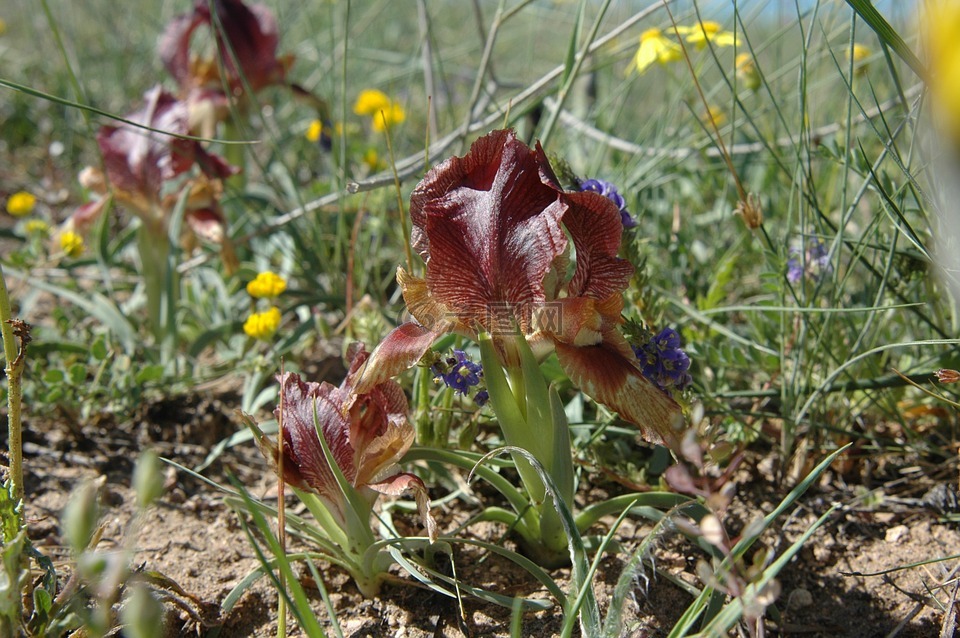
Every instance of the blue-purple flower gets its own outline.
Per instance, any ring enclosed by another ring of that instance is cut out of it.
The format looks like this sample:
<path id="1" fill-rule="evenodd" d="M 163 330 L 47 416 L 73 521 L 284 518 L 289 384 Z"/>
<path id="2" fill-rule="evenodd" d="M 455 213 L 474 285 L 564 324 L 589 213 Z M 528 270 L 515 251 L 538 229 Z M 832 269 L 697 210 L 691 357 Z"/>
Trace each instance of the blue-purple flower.
<path id="1" fill-rule="evenodd" d="M 813 239 L 808 242 L 805 255 L 799 246 L 791 247 L 789 251 L 790 257 L 787 263 L 786 279 L 793 285 L 801 281 L 805 275 L 817 281 L 833 271 L 829 251 L 825 243 L 817 239 Z"/>
<path id="2" fill-rule="evenodd" d="M 621 222 L 624 228 L 634 228 L 637 224 L 627 209 L 625 200 L 613 184 L 604 180 L 596 179 L 587 179 L 580 182 L 580 190 L 595 192 L 600 194 L 608 199 L 618 207 L 621 217 Z"/>
<path id="3" fill-rule="evenodd" d="M 469 359 L 463 350 L 455 349 L 452 357 L 449 357 L 431 367 L 437 380 L 442 382 L 457 393 L 465 395 L 469 393 L 471 388 L 480 384 L 483 374 L 482 365 Z M 478 401 L 479 406 L 483 404 Z"/>
<path id="4" fill-rule="evenodd" d="M 489 392 L 485 389 L 478 391 L 474 397 L 474 401 L 479 407 L 483 407 L 489 400 Z"/>
<path id="5" fill-rule="evenodd" d="M 678 390 L 683 390 L 693 381 L 688 371 L 690 366 L 690 359 L 686 352 L 681 348 L 681 339 L 679 334 L 675 329 L 667 327 L 652 337 L 647 343 L 632 347 L 639 361 L 643 374 L 657 385 L 660 389 L 665 391 L 672 387 Z"/>

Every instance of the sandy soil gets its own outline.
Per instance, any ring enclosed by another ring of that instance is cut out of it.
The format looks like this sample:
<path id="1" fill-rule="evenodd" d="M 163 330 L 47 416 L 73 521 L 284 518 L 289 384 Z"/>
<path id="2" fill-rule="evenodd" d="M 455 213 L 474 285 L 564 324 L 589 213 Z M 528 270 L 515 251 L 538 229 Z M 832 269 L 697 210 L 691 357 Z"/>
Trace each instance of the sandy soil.
<path id="1" fill-rule="evenodd" d="M 865 500 L 866 487 L 832 472 L 804 496 L 799 507 L 763 538 L 764 545 L 780 553 L 835 502 L 841 506 L 780 575 L 781 592 L 767 628 L 770 635 L 875 637 L 892 635 L 910 637 L 937 636 L 957 591 L 957 559 L 872 576 L 864 575 L 960 554 L 960 533 L 930 506 L 929 490 L 936 487 L 941 497 L 956 488 L 955 468 L 891 467 L 873 475 L 873 498 Z M 103 550 L 121 546 L 134 508 L 129 478 L 137 451 L 149 445 L 186 466 L 198 465 L 213 444 L 236 430 L 231 397 L 196 396 L 149 405 L 127 423 L 90 425 L 78 433 L 57 421 L 27 420 L 26 458 L 29 531 L 34 542 L 66 570 L 70 564 L 60 536 L 58 519 L 73 487 L 83 480 L 105 475 Z M 147 517 L 136 538 L 135 569 L 161 572 L 190 596 L 168 594 L 181 605 L 169 604 L 167 634 L 204 636 L 217 627 L 221 636 L 275 636 L 277 597 L 270 583 L 259 579 L 228 613 L 221 610 L 223 599 L 258 563 L 238 519 L 213 487 L 169 467 L 164 496 Z M 343 571 L 325 565 L 321 572 L 344 637 L 489 637 L 509 635 L 510 610 L 465 598 L 462 617 L 455 601 L 417 586 L 400 574 L 375 600 L 364 599 Z M 650 570 L 639 580 L 625 614 L 624 636 L 664 636 L 692 599 L 669 578 L 699 584 L 694 569 L 704 552 L 677 535 L 660 538 L 654 555 L 657 573 Z M 501 593 L 545 596 L 532 579 L 509 563 L 461 546 L 453 557 L 460 577 Z M 730 529 L 773 508 L 787 490 L 765 475 L 763 458 L 749 459 L 738 474 L 739 494 L 730 512 Z M 276 483 L 252 443 L 226 450 L 205 474 L 222 483 L 231 472 L 256 496 L 276 502 Z M 526 614 L 522 635 L 546 638 L 560 630 L 558 611 Z M 622 555 L 605 558 L 596 582 L 602 605 L 622 568 Z M 330 622 L 317 589 L 305 569 L 303 583 L 314 599 L 314 610 L 328 628 Z M 619 534 L 628 550 L 649 528 L 629 521 Z M 493 524 L 467 530 L 473 535 L 495 542 L 505 531 Z M 464 514 L 448 507 L 439 511 L 441 527 L 451 528 Z M 598 481 L 581 486 L 581 495 L 616 488 Z M 419 523 L 412 517 L 408 523 L 414 531 Z"/>

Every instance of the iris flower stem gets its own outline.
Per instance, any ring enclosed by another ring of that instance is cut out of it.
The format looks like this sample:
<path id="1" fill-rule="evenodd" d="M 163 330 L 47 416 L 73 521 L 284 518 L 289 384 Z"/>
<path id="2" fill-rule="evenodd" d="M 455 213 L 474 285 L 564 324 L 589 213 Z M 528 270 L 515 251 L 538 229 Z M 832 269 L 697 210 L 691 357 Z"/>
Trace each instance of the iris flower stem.
<path id="1" fill-rule="evenodd" d="M 166 293 L 176 291 L 176 284 L 168 286 L 168 275 L 176 278 L 176 272 L 167 272 L 170 245 L 165 233 L 153 229 L 150 224 L 144 223 L 138 231 L 138 244 L 150 323 L 150 327 L 158 343 L 163 343 L 166 331 L 172 327 L 170 323 L 174 316 L 174 300 Z"/>
<path id="2" fill-rule="evenodd" d="M 529 500 L 530 514 L 520 513 L 525 525 L 520 533 L 531 556 L 542 565 L 555 565 L 567 561 L 567 537 L 552 497 L 547 494 L 546 483 L 550 478 L 560 488 L 560 498 L 572 505 L 573 475 L 566 418 L 558 397 L 556 407 L 532 352 L 525 342 L 517 344 L 522 364 L 504 367 L 489 335 L 481 334 L 479 341 L 490 400 L 507 444 L 524 450 L 536 459 L 536 464 L 518 454 L 513 454 L 514 461 Z M 564 442 L 562 452 L 554 443 Z M 567 458 L 554 458 L 565 453 Z"/>
<path id="3" fill-rule="evenodd" d="M 522 368 L 516 367 L 508 367 L 506 369 L 511 389 L 516 403 L 521 415 L 525 420 L 527 417 L 526 402 L 526 388 Z"/>

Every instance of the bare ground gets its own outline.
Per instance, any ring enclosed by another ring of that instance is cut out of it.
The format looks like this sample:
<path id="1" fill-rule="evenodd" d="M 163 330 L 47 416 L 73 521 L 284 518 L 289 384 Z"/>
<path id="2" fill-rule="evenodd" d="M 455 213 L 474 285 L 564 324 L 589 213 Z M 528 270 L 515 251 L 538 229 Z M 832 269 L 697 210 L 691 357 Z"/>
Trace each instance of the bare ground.
<path id="1" fill-rule="evenodd" d="M 779 554 L 834 503 L 840 507 L 780 575 L 781 592 L 767 626 L 768 635 L 877 637 L 884 636 L 937 636 L 956 594 L 955 559 L 874 576 L 867 575 L 919 562 L 960 554 L 960 534 L 923 497 L 934 486 L 943 494 L 955 489 L 955 468 L 889 466 L 873 481 L 878 489 L 868 501 L 866 487 L 830 472 L 802 498 L 800 505 L 762 540 Z M 151 404 L 123 424 L 109 422 L 75 431 L 56 419 L 29 419 L 26 425 L 27 511 L 31 539 L 67 571 L 70 561 L 60 536 L 58 519 L 73 487 L 84 479 L 106 476 L 102 499 L 106 514 L 102 549 L 119 548 L 135 507 L 129 477 L 138 451 L 149 446 L 187 466 L 198 465 L 212 445 L 235 430 L 232 398 L 194 396 Z M 149 514 L 136 537 L 135 569 L 159 572 L 179 585 L 188 596 L 176 595 L 167 617 L 168 635 L 205 635 L 217 627 L 221 636 L 274 636 L 277 628 L 275 591 L 263 578 L 255 583 L 230 612 L 221 612 L 223 599 L 258 563 L 236 515 L 213 487 L 170 467 L 164 496 Z M 373 601 L 363 598 L 343 571 L 325 565 L 321 573 L 345 637 L 387 636 L 411 638 L 509 636 L 510 610 L 465 598 L 461 615 L 456 601 L 424 589 L 399 573 Z M 659 539 L 654 555 L 657 570 L 637 579 L 633 599 L 625 610 L 623 636 L 665 636 L 692 598 L 670 581 L 670 577 L 698 584 L 694 569 L 704 552 L 677 535 Z M 461 546 L 453 558 L 459 575 L 467 581 L 509 595 L 544 596 L 533 580 L 510 563 Z M 758 514 L 769 512 L 788 490 L 768 477 L 762 458 L 756 458 L 738 473 L 739 495 L 731 509 L 730 527 L 735 529 Z M 276 502 L 276 482 L 252 443 L 227 449 L 206 473 L 221 484 L 231 472 L 255 495 Z M 546 638 L 560 631 L 559 611 L 526 614 L 522 635 Z M 602 605 L 622 568 L 622 556 L 605 558 L 596 582 Z M 630 522 L 620 531 L 627 549 L 645 535 L 647 527 Z M 302 581 L 313 597 L 316 614 L 330 627 L 317 587 L 306 574 Z M 488 524 L 467 532 L 495 542 L 505 530 Z M 464 513 L 440 509 L 441 526 L 451 527 Z M 598 484 L 582 486 L 581 493 L 590 496 L 613 486 Z M 562 582 L 565 571 L 554 574 Z"/>

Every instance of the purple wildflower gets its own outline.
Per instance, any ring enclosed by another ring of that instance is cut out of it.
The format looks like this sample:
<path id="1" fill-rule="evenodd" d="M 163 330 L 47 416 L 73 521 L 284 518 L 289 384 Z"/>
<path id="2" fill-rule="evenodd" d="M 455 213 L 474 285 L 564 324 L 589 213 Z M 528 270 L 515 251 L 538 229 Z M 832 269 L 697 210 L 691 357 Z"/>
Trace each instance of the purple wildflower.
<path id="1" fill-rule="evenodd" d="M 671 387 L 682 390 L 692 383 L 692 378 L 688 371 L 690 366 L 690 358 L 681 347 L 681 339 L 679 334 L 675 329 L 667 327 L 655 335 L 646 343 L 633 347 L 644 375 L 664 391 Z"/>
<path id="2" fill-rule="evenodd" d="M 488 402 L 489 398 L 489 392 L 485 389 L 477 392 L 474 397 L 474 401 L 478 407 L 482 407 Z"/>
<path id="3" fill-rule="evenodd" d="M 447 357 L 443 362 L 436 364 L 432 368 L 437 380 L 442 380 L 444 384 L 461 394 L 468 394 L 471 387 L 479 385 L 483 373 L 481 364 L 471 361 L 463 350 L 454 349 L 452 357 Z"/>
<path id="4" fill-rule="evenodd" d="M 805 253 L 797 246 L 791 247 L 789 251 L 790 257 L 787 263 L 786 279 L 792 284 L 797 284 L 806 276 L 817 281 L 821 280 L 824 276 L 832 272 L 832 267 L 829 250 L 826 244 L 818 239 L 813 239 L 808 242 Z"/>
<path id="5" fill-rule="evenodd" d="M 618 207 L 621 217 L 621 222 L 624 228 L 633 228 L 638 224 L 627 210 L 626 203 L 624 199 L 613 184 L 604 180 L 596 179 L 587 179 L 580 182 L 580 190 L 595 192 L 601 194 L 612 202 Z"/>
<path id="6" fill-rule="evenodd" d="M 787 268 L 786 279 L 792 284 L 796 284 L 803 278 L 804 272 L 803 266 L 802 266 L 798 257 L 791 257 L 787 263 Z M 795 249 L 791 249 L 791 253 L 793 253 Z"/>

